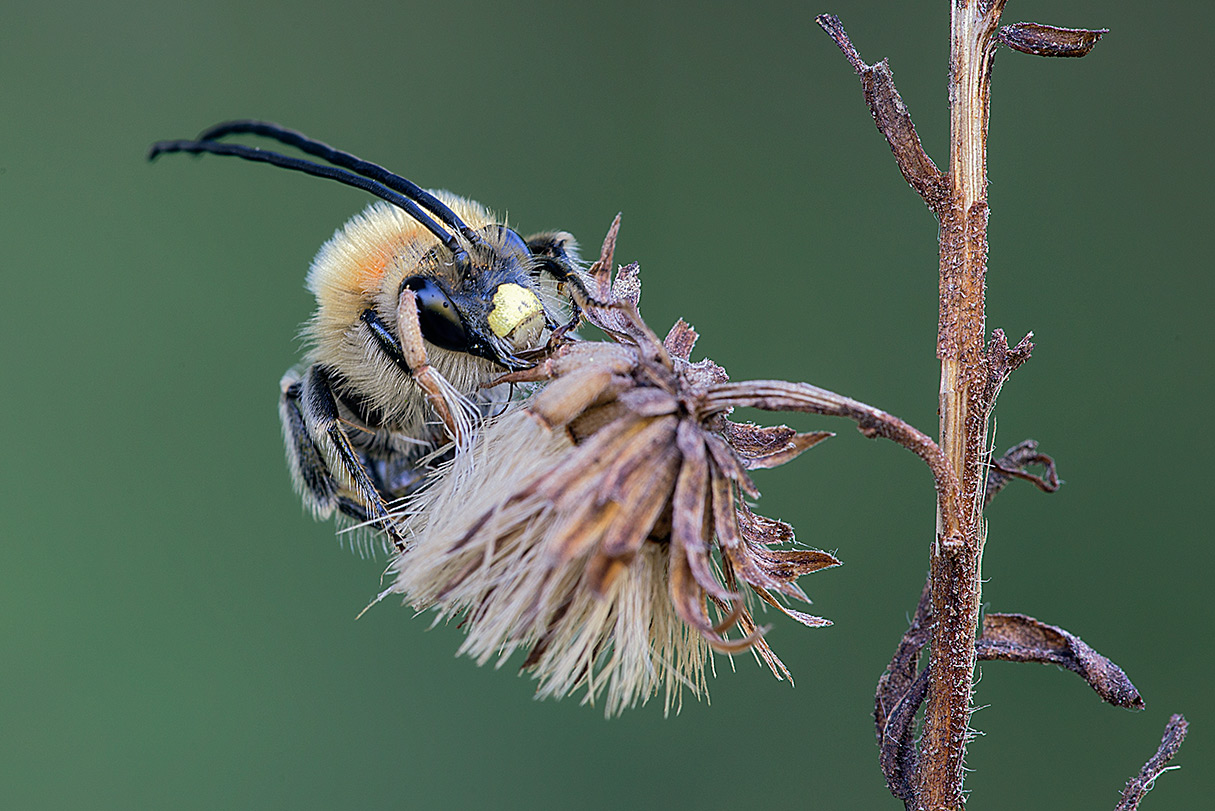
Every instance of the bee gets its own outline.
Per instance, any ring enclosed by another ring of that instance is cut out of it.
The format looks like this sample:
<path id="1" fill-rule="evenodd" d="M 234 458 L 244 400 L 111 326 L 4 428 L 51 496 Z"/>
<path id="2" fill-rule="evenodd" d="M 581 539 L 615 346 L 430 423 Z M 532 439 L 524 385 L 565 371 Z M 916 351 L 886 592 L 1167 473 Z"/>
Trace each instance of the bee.
<path id="1" fill-rule="evenodd" d="M 570 292 L 584 289 L 576 243 L 570 234 L 560 230 L 523 237 L 477 203 L 443 191 L 427 191 L 382 167 L 273 123 L 244 120 L 216 124 L 192 140 L 158 142 L 151 147 L 149 160 L 166 153 L 212 154 L 242 158 L 333 180 L 370 192 L 379 199 L 345 224 L 317 253 L 307 277 L 307 287 L 316 297 L 317 309 L 302 331 L 308 348 L 302 362 L 281 379 L 279 409 L 289 469 L 295 488 L 316 519 L 327 519 L 336 513 L 357 524 L 379 529 L 399 552 L 407 545 L 392 519 L 392 506 L 414 492 L 435 465 L 464 443 L 501 400 L 502 392 L 485 386 L 503 373 L 528 368 L 528 356 L 576 325 L 580 316 Z M 265 137 L 318 159 L 314 161 L 221 140 L 234 134 Z"/>

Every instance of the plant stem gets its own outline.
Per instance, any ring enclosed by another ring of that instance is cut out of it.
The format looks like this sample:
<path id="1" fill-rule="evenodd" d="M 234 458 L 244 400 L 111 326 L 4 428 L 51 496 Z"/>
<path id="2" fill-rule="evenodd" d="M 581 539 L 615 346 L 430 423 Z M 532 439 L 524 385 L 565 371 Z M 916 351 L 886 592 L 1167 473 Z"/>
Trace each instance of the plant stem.
<path id="1" fill-rule="evenodd" d="M 940 520 L 931 558 L 931 596 L 934 618 L 930 679 L 919 770 L 918 806 L 923 809 L 959 809 L 963 806 L 962 779 L 970 716 L 980 599 L 981 553 L 986 530 L 982 514 L 989 407 L 986 396 L 988 369 L 985 347 L 985 278 L 987 251 L 986 149 L 991 69 L 1003 0 L 954 0 L 952 5 L 949 92 L 951 114 L 950 199 L 940 216 L 940 303 L 938 354 L 942 364 L 940 391 L 940 444 L 959 484 L 956 506 L 939 505 L 938 515 L 952 513 L 961 516 L 957 535 Z"/>

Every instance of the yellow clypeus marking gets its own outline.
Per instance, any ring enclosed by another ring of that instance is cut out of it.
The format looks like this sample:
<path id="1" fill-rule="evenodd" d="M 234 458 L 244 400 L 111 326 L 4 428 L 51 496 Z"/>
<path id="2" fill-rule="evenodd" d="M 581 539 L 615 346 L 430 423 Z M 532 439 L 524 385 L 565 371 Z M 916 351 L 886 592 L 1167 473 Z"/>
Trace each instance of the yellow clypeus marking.
<path id="1" fill-rule="evenodd" d="M 493 306 L 488 318 L 488 323 L 494 334 L 501 338 L 506 338 L 521 326 L 541 315 L 543 311 L 539 298 L 531 291 L 517 284 L 511 283 L 504 283 L 497 288 L 492 299 Z"/>

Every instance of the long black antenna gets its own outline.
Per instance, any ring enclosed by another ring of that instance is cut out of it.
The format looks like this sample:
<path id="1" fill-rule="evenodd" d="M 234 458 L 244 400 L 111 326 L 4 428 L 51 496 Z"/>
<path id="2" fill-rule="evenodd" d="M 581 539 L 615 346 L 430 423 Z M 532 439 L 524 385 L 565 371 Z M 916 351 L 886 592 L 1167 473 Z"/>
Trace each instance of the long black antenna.
<path id="1" fill-rule="evenodd" d="M 331 179 L 368 192 L 400 208 L 438 238 L 453 253 L 453 261 L 457 266 L 466 267 L 470 261 L 467 252 L 456 237 L 440 225 L 410 197 L 388 187 L 380 182 L 347 170 L 252 147 L 209 140 L 178 140 L 153 143 L 147 158 L 154 161 L 159 155 L 172 153 L 211 154 L 237 157 L 256 162 L 261 162 L 319 177 Z M 462 230 L 469 228 L 452 212 L 455 227 Z"/>
<path id="2" fill-rule="evenodd" d="M 406 178 L 391 172 L 381 166 L 307 136 L 302 133 L 271 122 L 244 119 L 219 123 L 208 128 L 197 136 L 197 141 L 214 141 L 233 134 L 251 134 L 266 137 L 299 149 L 326 162 L 379 182 L 415 201 L 437 217 L 450 228 L 458 231 L 474 245 L 483 241 L 480 234 L 466 224 L 444 203 Z"/>

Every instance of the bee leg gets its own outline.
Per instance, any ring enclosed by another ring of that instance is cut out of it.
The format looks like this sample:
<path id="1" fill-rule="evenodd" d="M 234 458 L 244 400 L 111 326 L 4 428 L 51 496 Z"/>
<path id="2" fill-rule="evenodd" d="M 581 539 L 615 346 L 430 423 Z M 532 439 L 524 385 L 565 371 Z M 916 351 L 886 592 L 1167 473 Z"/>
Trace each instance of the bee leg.
<path id="1" fill-rule="evenodd" d="M 398 305 L 398 330 L 401 342 L 400 348 L 404 363 L 414 381 L 425 393 L 433 409 L 458 447 L 464 446 L 472 427 L 467 420 L 458 420 L 456 415 L 465 416 L 465 410 L 458 398 L 458 392 L 429 365 L 427 354 L 423 341 L 414 290 L 404 288 L 401 293 Z"/>
<path id="2" fill-rule="evenodd" d="M 543 382 L 551 379 L 554 375 L 553 358 L 547 358 L 542 361 L 528 368 L 503 374 L 490 381 L 485 387 L 492 387 L 504 384 Z"/>
<path id="3" fill-rule="evenodd" d="M 401 292 L 397 316 L 401 338 L 400 345 L 375 312 L 369 308 L 362 313 L 360 319 L 368 328 L 379 349 L 415 382 L 425 393 L 429 402 L 450 436 L 461 446 L 471 430 L 471 423 L 466 419 L 461 422 L 455 415 L 465 415 L 466 411 L 455 389 L 430 366 L 422 337 L 414 291 L 407 288 Z"/>
<path id="4" fill-rule="evenodd" d="M 288 463 L 292 479 L 305 504 L 317 519 L 329 518 L 337 504 L 337 493 L 339 486 L 330 471 L 323 454 L 308 429 L 307 423 L 301 410 L 300 400 L 303 386 L 298 370 L 290 369 L 280 381 L 281 393 L 279 408 Z"/>
<path id="5" fill-rule="evenodd" d="M 538 261 L 538 270 L 548 273 L 562 283 L 571 277 L 577 278 L 576 268 L 578 259 L 575 240 L 572 235 L 566 232 L 544 232 L 527 237 L 525 241 L 529 251 Z"/>
<path id="6" fill-rule="evenodd" d="M 337 506 L 340 511 L 360 524 L 365 524 L 371 521 L 371 517 L 363 507 L 347 497 L 343 496 L 338 498 Z"/>
<path id="7" fill-rule="evenodd" d="M 302 379 L 292 370 L 282 381 L 283 395 L 280 406 L 292 475 L 306 502 L 318 516 L 326 517 L 335 509 L 359 521 L 381 529 L 398 550 L 404 550 L 405 542 L 395 526 L 383 498 L 373 482 L 362 460 L 341 427 L 328 370 L 319 365 L 313 365 Z M 339 483 L 332 474 L 331 461 L 349 478 L 349 488 Z"/>
<path id="8" fill-rule="evenodd" d="M 576 242 L 571 234 L 564 232 L 544 232 L 527 237 L 526 243 L 530 253 L 538 260 L 536 267 L 537 272 L 550 274 L 559 284 L 570 287 L 570 320 L 561 326 L 550 320 L 548 325 L 552 333 L 549 340 L 549 350 L 555 347 L 567 333 L 577 328 L 582 319 L 582 309 L 578 300 L 594 301 L 595 297 L 590 292 L 577 268 L 579 260 Z"/>

